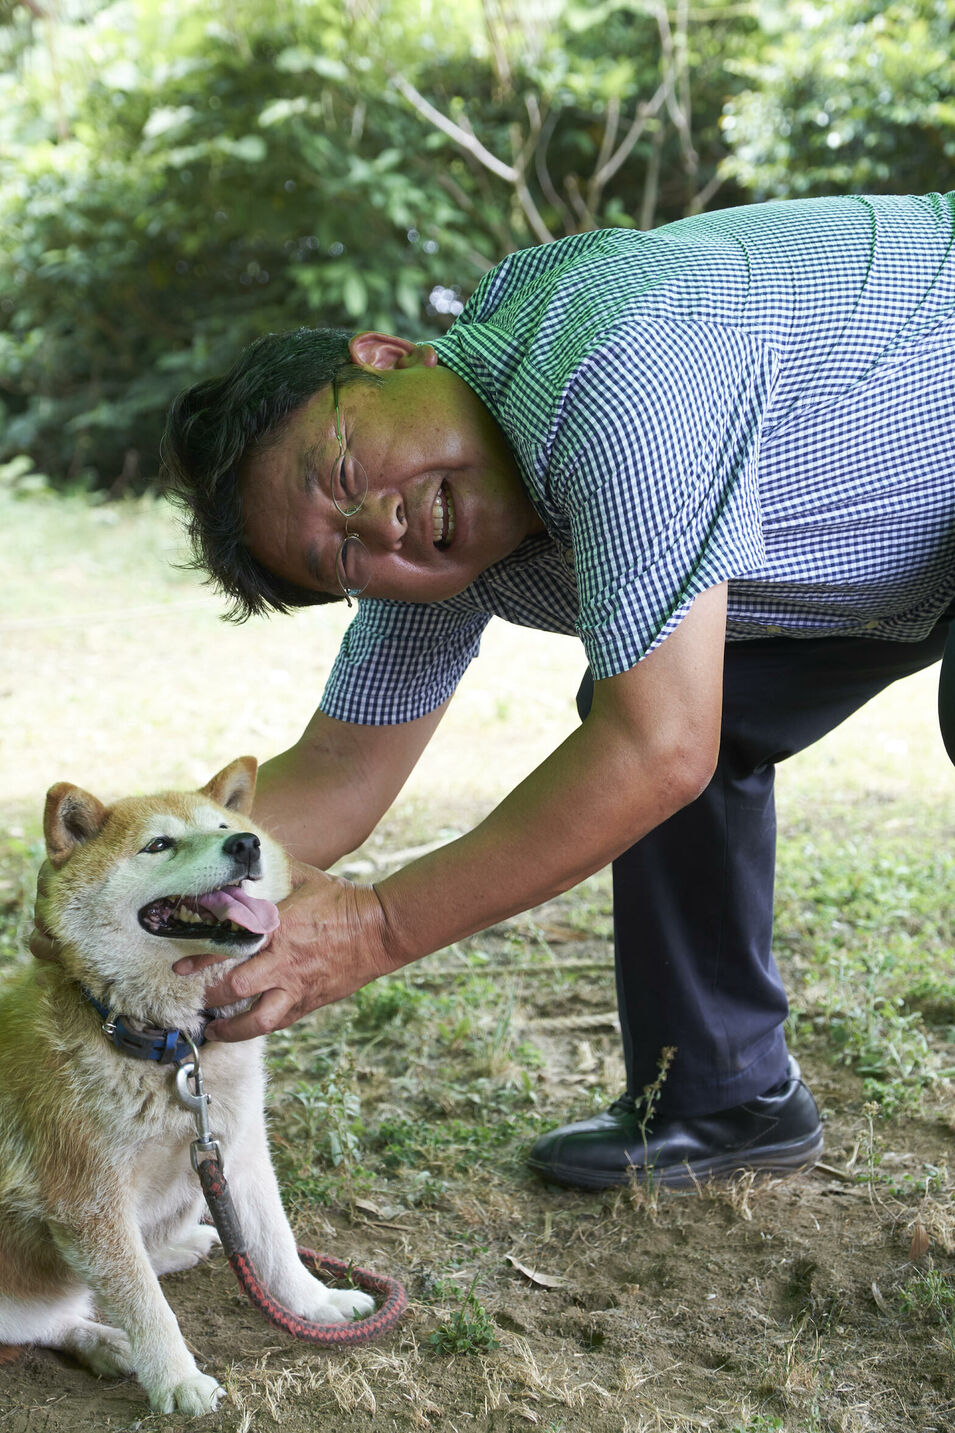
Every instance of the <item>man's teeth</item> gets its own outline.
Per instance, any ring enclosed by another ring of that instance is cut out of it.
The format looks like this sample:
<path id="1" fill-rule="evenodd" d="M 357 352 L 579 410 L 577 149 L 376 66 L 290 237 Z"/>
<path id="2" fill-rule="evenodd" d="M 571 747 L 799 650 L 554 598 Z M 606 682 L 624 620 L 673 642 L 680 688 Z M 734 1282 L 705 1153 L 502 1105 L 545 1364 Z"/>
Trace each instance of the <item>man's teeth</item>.
<path id="1" fill-rule="evenodd" d="M 437 493 L 432 511 L 433 531 L 433 540 L 436 545 L 445 545 L 450 542 L 454 534 L 455 522 L 453 498 L 448 490 L 442 484 Z"/>

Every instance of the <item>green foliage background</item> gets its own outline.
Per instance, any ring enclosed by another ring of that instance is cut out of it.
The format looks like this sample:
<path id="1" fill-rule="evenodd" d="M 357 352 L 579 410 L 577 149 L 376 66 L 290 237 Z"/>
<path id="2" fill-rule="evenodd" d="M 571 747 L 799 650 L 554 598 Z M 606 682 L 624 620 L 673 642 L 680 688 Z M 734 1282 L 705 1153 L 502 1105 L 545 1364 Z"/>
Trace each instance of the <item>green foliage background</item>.
<path id="1" fill-rule="evenodd" d="M 116 493 L 148 487 L 156 475 L 163 410 L 178 389 L 227 365 L 241 345 L 262 333 L 307 324 L 376 327 L 422 337 L 446 328 L 487 267 L 509 250 L 595 225 L 653 226 L 702 209 L 764 198 L 850 191 L 920 191 L 950 187 L 955 137 L 955 66 L 951 46 L 955 0 L 904 0 L 891 4 L 836 0 L 782 5 L 775 0 L 528 0 L 517 15 L 489 0 L 239 0 L 0 1 L 0 459 L 9 482 L 42 472 L 55 487 L 93 487 Z"/>

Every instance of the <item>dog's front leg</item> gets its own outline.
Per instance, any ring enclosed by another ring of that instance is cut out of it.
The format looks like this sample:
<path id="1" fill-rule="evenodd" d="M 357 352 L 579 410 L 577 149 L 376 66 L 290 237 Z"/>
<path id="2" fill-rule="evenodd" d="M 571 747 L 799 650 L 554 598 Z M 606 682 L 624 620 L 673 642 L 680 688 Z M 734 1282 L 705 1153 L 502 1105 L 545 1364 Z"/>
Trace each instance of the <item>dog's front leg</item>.
<path id="1" fill-rule="evenodd" d="M 341 1322 L 372 1313 L 376 1305 L 373 1297 L 356 1290 L 331 1290 L 306 1270 L 298 1256 L 296 1242 L 283 1208 L 262 1125 L 244 1130 L 238 1158 L 230 1162 L 227 1176 L 250 1259 L 269 1293 L 280 1303 L 307 1320 L 323 1323 Z"/>
<path id="2" fill-rule="evenodd" d="M 133 1365 L 154 1410 L 195 1416 L 213 1411 L 224 1393 L 214 1378 L 201 1373 L 185 1344 L 174 1315 L 163 1296 L 138 1227 L 128 1209 L 124 1209 L 121 1192 L 100 1189 L 97 1194 L 95 1207 L 61 1209 L 50 1223 L 52 1236 L 63 1256 L 130 1340 Z"/>

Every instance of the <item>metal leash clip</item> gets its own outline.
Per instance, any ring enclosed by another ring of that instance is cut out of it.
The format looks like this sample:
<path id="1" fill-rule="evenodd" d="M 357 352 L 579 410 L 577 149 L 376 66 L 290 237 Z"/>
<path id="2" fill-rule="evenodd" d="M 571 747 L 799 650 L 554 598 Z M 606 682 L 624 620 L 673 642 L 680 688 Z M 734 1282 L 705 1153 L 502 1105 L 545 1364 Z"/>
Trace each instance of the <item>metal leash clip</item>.
<path id="1" fill-rule="evenodd" d="M 180 1065 L 176 1077 L 176 1090 L 180 1102 L 192 1113 L 198 1138 L 190 1145 L 190 1158 L 194 1170 L 198 1175 L 200 1158 L 215 1157 L 221 1169 L 222 1163 L 221 1147 L 212 1136 L 208 1113 L 211 1098 L 205 1091 L 197 1047 L 188 1036 L 184 1036 L 192 1052 L 192 1059 Z M 194 1083 L 194 1091 L 189 1088 L 190 1077 Z"/>

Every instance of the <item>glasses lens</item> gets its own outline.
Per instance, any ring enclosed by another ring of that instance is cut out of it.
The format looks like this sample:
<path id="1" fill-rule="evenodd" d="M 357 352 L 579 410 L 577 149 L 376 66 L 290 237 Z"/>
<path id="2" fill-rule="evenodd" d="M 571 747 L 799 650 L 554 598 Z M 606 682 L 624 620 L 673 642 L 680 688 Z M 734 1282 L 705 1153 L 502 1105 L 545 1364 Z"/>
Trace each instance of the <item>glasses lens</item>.
<path id="1" fill-rule="evenodd" d="M 367 587 L 371 576 L 369 552 L 357 534 L 349 534 L 340 545 L 337 556 L 337 574 L 339 585 L 347 597 L 358 597 Z"/>
<path id="2" fill-rule="evenodd" d="M 354 515 L 360 510 L 368 490 L 367 476 L 361 463 L 346 451 L 334 462 L 332 474 L 332 496 L 335 507 L 342 516 L 349 517 Z"/>

